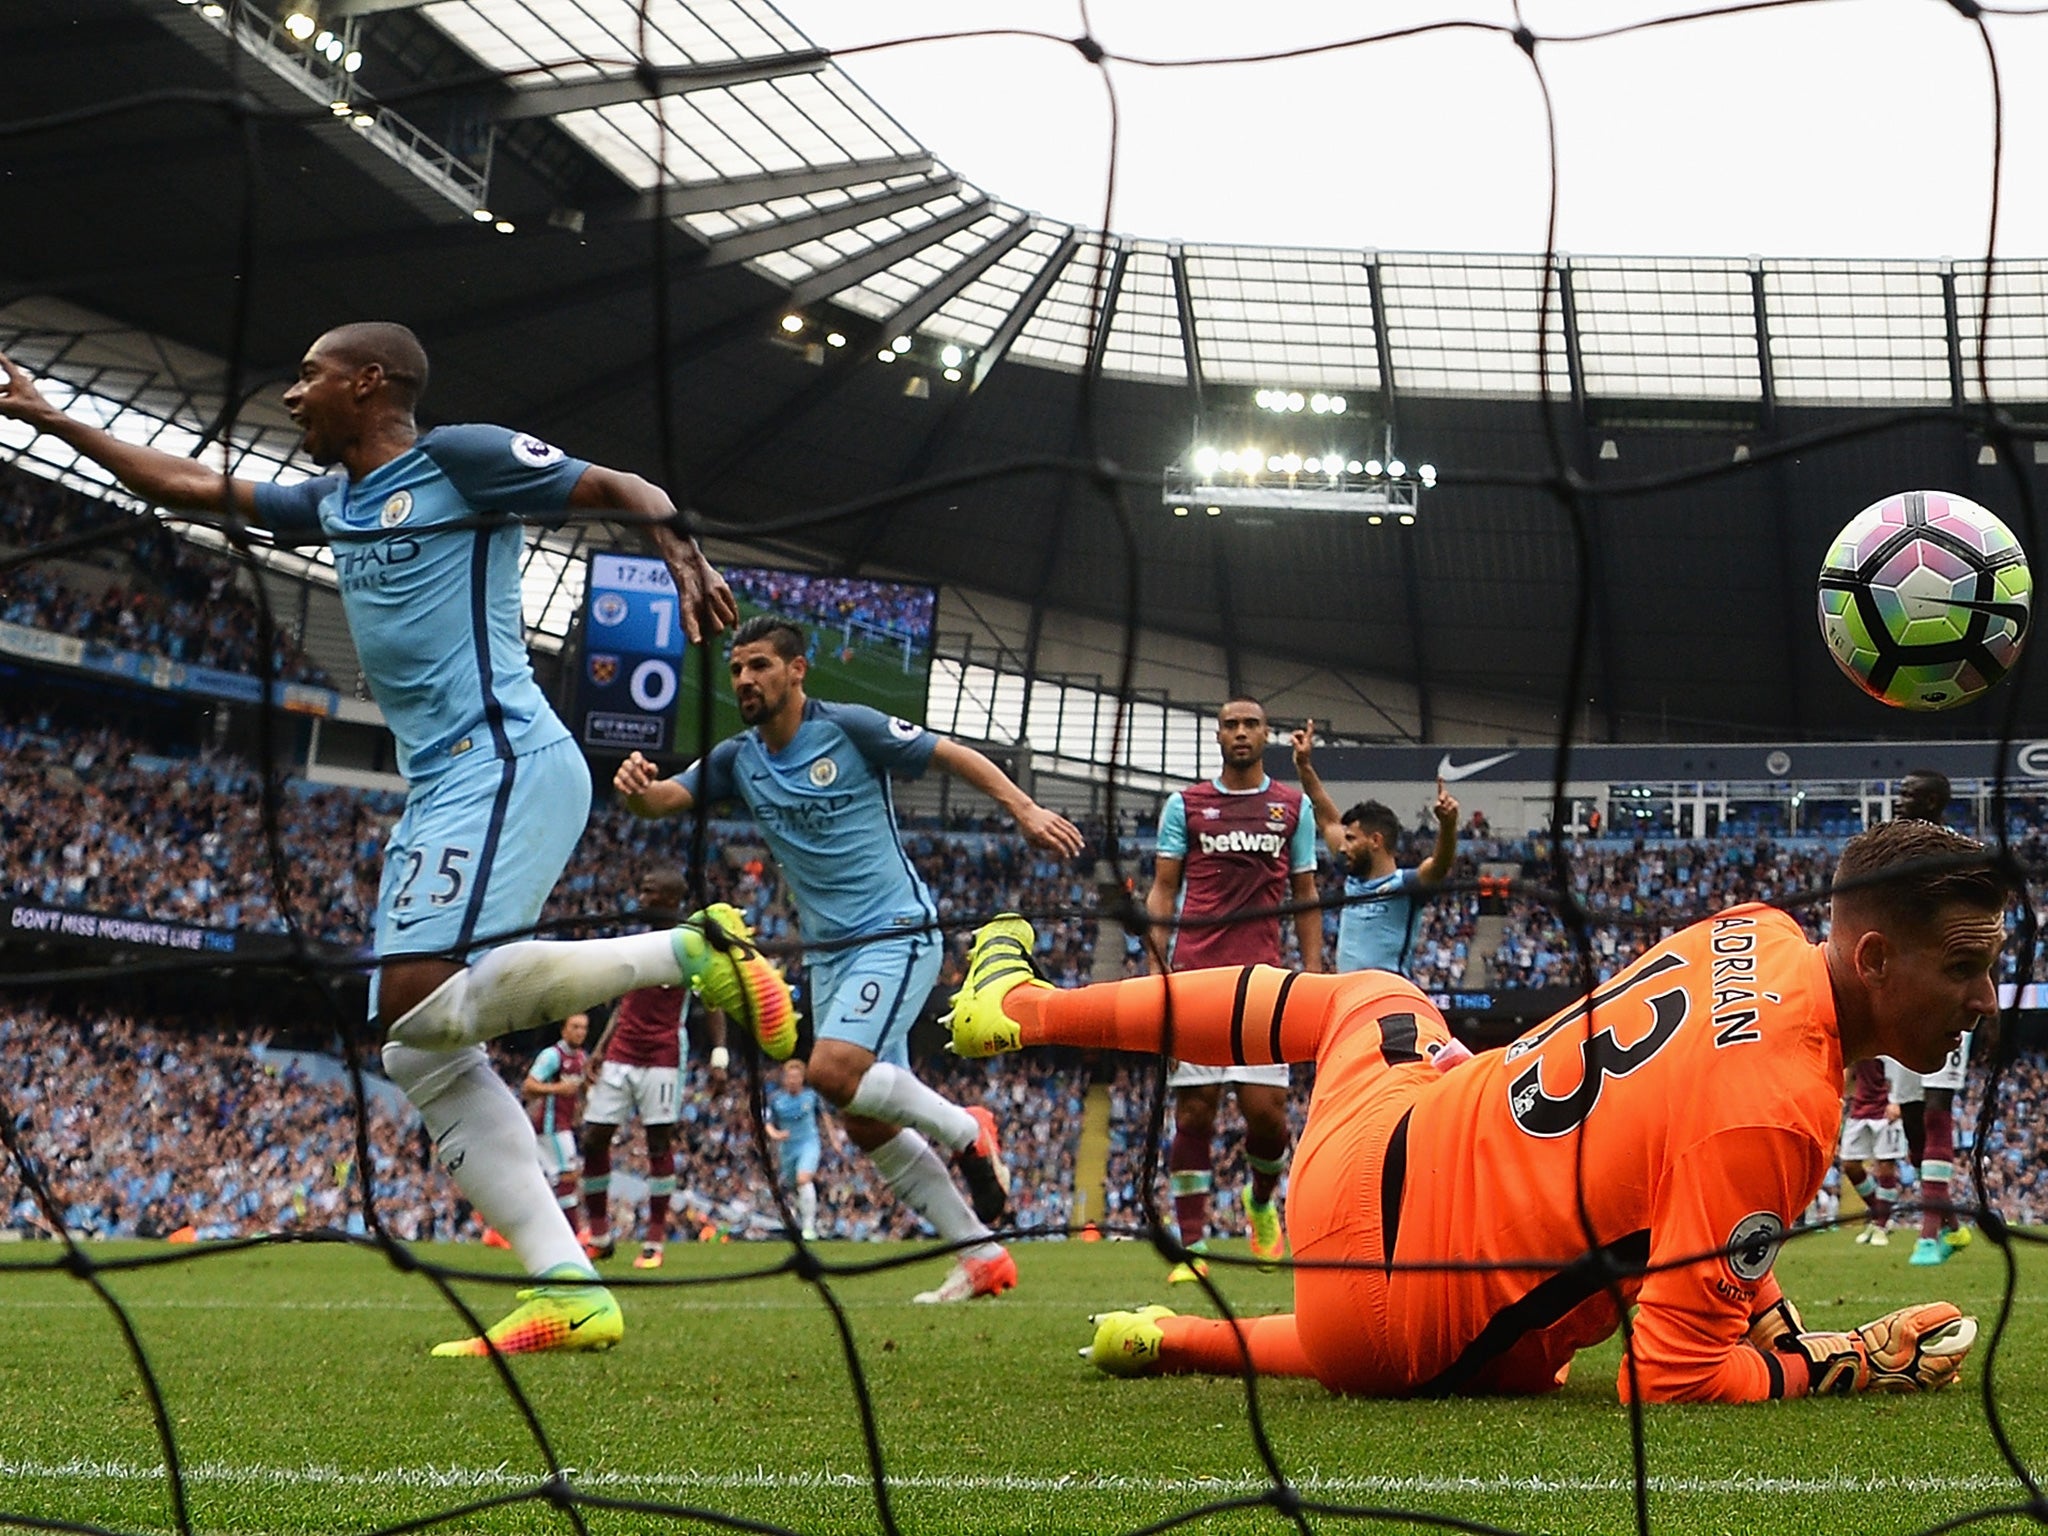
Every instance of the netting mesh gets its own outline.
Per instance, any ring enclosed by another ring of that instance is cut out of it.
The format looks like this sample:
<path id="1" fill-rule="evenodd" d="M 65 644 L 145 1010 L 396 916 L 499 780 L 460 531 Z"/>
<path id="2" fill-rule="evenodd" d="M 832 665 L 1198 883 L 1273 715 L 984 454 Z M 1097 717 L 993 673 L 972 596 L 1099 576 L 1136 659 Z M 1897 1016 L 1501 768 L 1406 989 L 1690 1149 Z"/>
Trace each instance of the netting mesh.
<path id="1" fill-rule="evenodd" d="M 1568 439 L 1552 396 L 1563 376 L 1555 358 L 1559 260 L 1554 248 L 1557 211 L 1555 136 L 1544 58 L 1556 47 L 1591 45 L 1605 38 L 1700 17 L 1779 9 L 1805 0 L 1765 0 L 1599 32 L 1544 38 L 1524 27 L 1458 20 L 1360 36 L 1315 47 L 1206 60 L 1120 60 L 1133 67 L 1190 68 L 1362 49 L 1429 32 L 1463 30 L 1492 34 L 1520 51 L 1543 94 L 1551 147 L 1550 233 L 1544 258 L 1536 263 L 1527 315 L 1501 317 L 1535 339 L 1534 367 L 1525 383 L 1542 394 L 1551 463 L 1542 473 L 1446 473 L 1445 479 L 1463 485 L 1513 487 L 1540 492 L 1570 530 L 1576 557 L 1570 659 L 1556 718 L 1572 722 L 1584 697 L 1595 587 L 1590 516 L 1600 502 L 1623 503 L 1710 479 L 1757 474 L 1767 466 L 1819 447 L 1939 420 L 1957 421 L 1980 434 L 2011 472 L 2011 489 L 2025 543 L 2039 548 L 2039 524 L 2031 480 L 2021 469 L 2021 447 L 2046 434 L 2018 423 L 2001 405 L 1994 381 L 2001 326 L 2016 310 L 1998 282 L 1997 210 L 2004 113 L 1998 54 L 1984 16 L 2017 13 L 1951 0 L 1958 24 L 1975 29 L 1990 68 L 1997 128 L 1987 169 L 1994 201 L 1983 266 L 1972 273 L 1970 294 L 1979 311 L 1966 319 L 1975 371 L 1967 407 L 1863 416 L 1850 424 L 1753 446 L 1743 462 L 1700 463 L 1633 479 L 1602 478 L 1596 486 L 1581 467 L 1579 452 Z M 108 1276 L 172 1265 L 189 1265 L 267 1245 L 287 1243 L 356 1243 L 378 1252 L 398 1271 L 421 1276 L 469 1331 L 482 1333 L 484 1324 L 456 1288 L 457 1282 L 510 1288 L 518 1280 L 426 1261 L 387 1230 L 372 1185 L 361 1051 L 367 1042 L 362 1021 L 339 1001 L 339 978 L 353 963 L 327 957 L 308 940 L 293 890 L 282 830 L 280 723 L 275 712 L 265 711 L 257 766 L 263 787 L 262 820 L 265 859 L 277 906 L 285 920 L 290 944 L 285 957 L 250 962 L 283 971 L 313 995 L 325 998 L 337 1036 L 344 1042 L 356 1104 L 356 1189 L 368 1235 L 353 1237 L 338 1231 L 273 1235 L 206 1245 L 197 1250 L 117 1259 L 102 1258 L 69 1234 L 48 1264 L 10 1264 L 10 1275 L 51 1269 L 69 1274 L 99 1298 L 124 1343 L 154 1420 L 173 1528 L 182 1534 L 193 1529 L 187 1471 L 166 1394 L 127 1308 L 111 1291 Z M 747 539 L 813 530 L 882 512 L 936 491 L 1027 474 L 1066 476 L 1076 498 L 1087 498 L 1120 532 L 1126 617 L 1122 693 L 1127 701 L 1136 698 L 1133 679 L 1145 574 L 1145 545 L 1134 516 L 1132 496 L 1156 490 L 1156 477 L 1120 467 L 1099 452 L 1103 408 L 1096 387 L 1097 369 L 1082 371 L 1069 453 L 984 463 L 905 483 L 854 500 L 740 525 L 718 524 L 686 512 L 677 520 L 686 531 Z M 232 456 L 228 446 L 254 391 L 246 387 L 249 296 L 258 283 L 282 280 L 263 243 L 261 214 L 267 174 L 257 154 L 255 130 L 260 123 L 320 121 L 320 113 L 283 110 L 263 104 L 241 78 L 253 67 L 231 36 L 240 11 L 230 11 L 228 57 L 236 84 L 224 91 L 169 89 L 141 98 L 101 101 L 40 119 L 0 123 L 0 145 L 59 135 L 145 105 L 172 106 L 201 123 L 210 123 L 239 147 L 241 280 L 232 286 L 233 334 L 220 394 L 228 404 L 190 453 L 197 460 Z M 592 1511 L 615 1511 L 739 1530 L 774 1531 L 782 1529 L 734 1510 L 659 1501 L 608 1497 L 575 1481 L 513 1368 L 493 1351 L 494 1368 L 508 1400 L 515 1406 L 545 1472 L 527 1484 L 461 1503 L 430 1516 L 387 1526 L 369 1536 L 458 1524 L 484 1511 L 522 1504 L 549 1505 L 580 1536 Z M 856 1406 L 871 1482 L 875 1524 L 889 1533 L 899 1529 L 889 1459 L 880 1433 L 863 1357 L 834 1284 L 846 1278 L 928 1261 L 935 1249 L 872 1260 L 845 1260 L 797 1239 L 786 1253 L 740 1275 L 634 1278 L 624 1286 L 673 1288 L 737 1283 L 772 1275 L 794 1276 L 807 1283 L 834 1323 Z M 1232 1510 L 1264 1508 L 1306 1532 L 1319 1518 L 1404 1521 L 1447 1528 L 1490 1532 L 1494 1527 L 1436 1512 L 1341 1504 L 1307 1496 L 1290 1478 L 1285 1453 L 1270 1437 L 1261 1409 L 1260 1382 L 1247 1354 L 1241 1376 L 1248 1436 L 1269 1481 L 1261 1490 L 1195 1505 L 1145 1530 L 1164 1530 Z M 2035 1476 L 2008 1435 L 1999 1383 L 2000 1355 L 2017 1296 L 2016 1244 L 2041 1241 L 2039 1234 L 2011 1229 L 1997 1211 L 1979 1204 L 1963 1212 L 2000 1251 L 2006 1268 L 2004 1302 L 1978 1354 L 1976 1372 L 1986 1425 L 2021 1497 L 1981 1509 L 1961 1510 L 1932 1530 L 1953 1529 L 2009 1514 L 2048 1522 L 2048 1509 Z M 1555 741 L 1550 880 L 1515 884 L 1514 897 L 1550 906 L 1570 933 L 1584 976 L 1597 975 L 1590 943 L 1588 913 L 1574 894 L 1569 858 L 1567 787 L 1574 743 L 1568 724 Z M 657 343 L 649 374 L 656 401 L 660 456 L 670 484 L 680 484 L 672 381 L 683 358 L 677 345 L 670 283 L 653 282 L 651 325 Z M 1093 70 L 1110 103 L 1108 172 L 1101 227 L 1111 229 L 1116 203 L 1118 114 L 1110 54 L 1087 33 L 1085 5 L 1082 35 L 1067 39 L 1039 33 L 959 33 L 954 36 L 1008 36 L 1068 44 L 1080 68 Z M 2018 890 L 2041 872 L 2023 867 L 2008 846 L 2005 772 L 2018 726 L 2020 688 L 2004 688 L 1999 775 L 1992 798 L 1998 865 Z M 671 182 L 666 156 L 679 150 L 674 99 L 662 95 L 649 61 L 660 64 L 642 7 L 637 64 L 645 70 L 646 99 L 634 109 L 651 112 L 663 130 L 653 135 L 657 189 Z M 19 1178 L 33 1193 L 53 1231 L 66 1234 L 64 1215 L 8 1104 L 0 1101 L 0 1138 Z M 139 518 L 136 526 L 88 530 L 0 560 L 0 576 L 88 548 L 131 538 L 154 524 Z M 1982 1190 L 1988 1130 L 2001 1110 L 2000 1083 L 2017 1050 L 2014 1030 L 2001 1029 L 1979 1110 L 1974 1189 Z M 1646 1533 L 1652 1526 L 1642 1394 L 1637 1381 L 1628 1415 L 1636 1528 Z M 1086 311 L 1070 317 L 1074 344 L 1084 354 L 1102 347 L 1108 262 L 1089 262 Z M 1113 835 L 1104 851 L 1108 866 L 1103 908 L 1138 932 L 1151 921 L 1129 895 L 1130 885 Z M 1650 1271 L 1616 1257 L 1597 1243 L 1586 1217 L 1587 1254 L 1621 1315 L 1625 1341 L 1631 1328 L 1619 1287 Z M 1141 1190 L 1157 1191 L 1166 1098 L 1164 1056 L 1155 1077 L 1143 1147 Z M 6 977 L 9 989 L 71 989 L 85 996 L 109 979 L 104 970 L 65 968 Z M 272 683 L 276 626 L 267 583 L 252 582 L 259 606 L 257 659 L 265 689 Z M 1152 1244 L 1166 1261 L 1191 1257 L 1156 1204 L 1143 1222 L 1123 1230 Z M 239 558 L 256 568 L 250 536 L 230 518 L 181 513 L 176 520 L 217 531 Z M 708 821 L 701 806 L 693 820 L 688 849 L 689 871 L 700 901 L 712 842 Z M 758 1057 L 748 1056 L 755 1150 L 764 1170 L 774 1163 L 763 1127 L 763 1082 Z M 124 980 L 220 969 L 222 960 L 161 960 L 119 968 Z M 712 648 L 698 647 L 700 739 L 709 739 L 714 677 Z M 92 1531 L 86 1523 L 0 1511 L 0 1523 L 39 1529 Z M 2018 977 L 2031 976 L 2034 933 L 2031 908 L 2020 904 Z M 671 261 L 672 225 L 667 217 L 652 220 L 654 267 L 665 272 Z M 1224 1289 L 1206 1278 L 1201 1284 L 1218 1315 L 1234 1316 Z M 1780 899 L 1778 905 L 1797 909 L 1824 900 L 1829 892 L 1819 889 Z M 779 1182 L 770 1180 L 785 1227 L 798 1230 Z M 1109 825 L 1116 827 L 1117 778 L 1110 774 L 1105 788 Z M 967 930 L 994 914 L 981 913 L 939 925 L 951 931 Z M 1598 1173 L 1581 1159 L 1577 1171 L 1583 1212 L 1586 1181 Z M 1551 1268 L 1573 1262 L 1573 1256 L 1552 1254 L 1530 1259 Z M 422 87 L 403 100 L 414 104 L 432 99 L 440 88 Z M 1253 1261 L 1215 1254 L 1209 1261 L 1220 1267 Z M 1603 912 L 1600 922 L 1626 928 L 1632 920 Z M 1600 341 L 1609 354 L 1626 347 L 1626 337 Z M 873 47 L 902 47 L 936 39 L 913 37 Z M 498 526 L 494 518 L 481 518 L 449 528 Z M 1653 363 L 1623 359 L 1612 366 L 1647 370 Z M 1702 1253 L 1674 1261 L 1674 1267 L 1715 1256 Z M 1083 915 L 1070 910 L 1026 915 L 1060 917 Z M 1045 1233 L 1004 1232 L 1004 1238 L 1024 1238 Z M 1581 1017 L 1590 1038 L 1592 1023 L 1589 1009 Z M 1274 910 L 1284 915 L 1305 909 L 1287 905 Z M 1635 1356 L 1624 1355 L 1633 1382 Z M 1446 895 L 1469 890 L 1453 881 Z M 502 942 L 525 934 L 488 935 Z M 1165 1029 L 1169 1045 L 1174 1031 L 1170 1016 Z M 1675 377 L 1661 387 L 1683 390 Z M 1793 1241 L 1815 1229 L 1791 1232 Z"/>

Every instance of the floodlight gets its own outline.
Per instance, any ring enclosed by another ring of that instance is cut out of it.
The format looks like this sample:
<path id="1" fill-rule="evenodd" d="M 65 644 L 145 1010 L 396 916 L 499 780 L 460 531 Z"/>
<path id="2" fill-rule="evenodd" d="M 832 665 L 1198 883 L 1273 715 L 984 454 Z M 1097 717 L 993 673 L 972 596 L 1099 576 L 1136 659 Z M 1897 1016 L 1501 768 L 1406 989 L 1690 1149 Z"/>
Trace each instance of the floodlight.
<path id="1" fill-rule="evenodd" d="M 1193 460 L 1196 469 L 1204 475 L 1213 474 L 1221 463 L 1221 457 L 1213 447 L 1205 446 L 1196 450 Z"/>
<path id="2" fill-rule="evenodd" d="M 1177 505 L 1172 508 L 1172 512 L 1174 516 L 1183 518 L 1189 516 L 1189 508 L 1183 505 Z"/>
<path id="3" fill-rule="evenodd" d="M 890 344 L 892 350 L 899 355 L 907 353 L 911 349 L 912 343 L 911 338 L 907 336 L 898 336 Z"/>
<path id="4" fill-rule="evenodd" d="M 1331 395 L 1329 402 L 1329 411 L 1333 414 L 1343 414 L 1347 408 L 1346 398 L 1341 395 Z"/>
<path id="5" fill-rule="evenodd" d="M 479 223 L 489 223 L 493 221 L 494 216 L 488 208 L 479 206 L 472 210 L 472 218 Z"/>
<path id="6" fill-rule="evenodd" d="M 941 350 L 941 361 L 943 366 L 949 369 L 957 369 L 963 361 L 963 353 L 961 348 L 956 345 L 948 344 Z"/>
<path id="7" fill-rule="evenodd" d="M 1266 467 L 1269 472 L 1279 473 L 1283 468 L 1284 462 L 1281 456 L 1275 455 L 1267 457 Z"/>
<path id="8" fill-rule="evenodd" d="M 502 235 L 509 235 L 515 232 L 515 224 L 507 219 L 499 219 L 494 224 L 494 230 Z"/>
<path id="9" fill-rule="evenodd" d="M 1376 477 L 1383 473 L 1383 467 L 1380 461 L 1375 459 L 1365 461 L 1363 468 L 1363 473 L 1369 476 Z"/>
<path id="10" fill-rule="evenodd" d="M 1393 478 L 1402 478 L 1406 472 L 1406 467 L 1402 460 L 1394 459 L 1388 462 L 1386 468 L 1388 475 Z"/>
<path id="11" fill-rule="evenodd" d="M 878 361 L 885 363 L 893 363 L 896 355 L 891 349 L 885 348 L 878 352 Z"/>
<path id="12" fill-rule="evenodd" d="M 802 316 L 795 314 L 785 314 L 780 321 L 781 328 L 785 333 L 794 334 L 799 332 L 804 328 L 805 322 Z"/>
<path id="13" fill-rule="evenodd" d="M 211 19 L 218 19 L 225 14 L 225 7 L 217 0 L 207 0 L 200 8 L 201 14 Z"/>
<path id="14" fill-rule="evenodd" d="M 367 131 L 374 125 L 375 119 L 371 114 L 359 112 L 351 118 L 351 126 L 359 131 Z"/>
<path id="15" fill-rule="evenodd" d="M 337 99 L 330 102 L 330 112 L 337 117 L 347 117 L 352 110 L 351 105 L 347 100 Z"/>
<path id="16" fill-rule="evenodd" d="M 1349 461 L 1346 466 L 1347 472 L 1353 475 L 1361 474 L 1364 470 L 1364 467 L 1360 461 L 1354 459 Z"/>
<path id="17" fill-rule="evenodd" d="M 294 39 L 302 43 L 313 37 L 317 29 L 317 22 L 310 12 L 298 10 L 290 13 L 283 19 L 283 29 Z"/>
<path id="18" fill-rule="evenodd" d="M 1413 526 L 1415 519 L 1413 513 L 1405 513 L 1400 516 L 1399 521 L 1402 526 Z"/>
<path id="19" fill-rule="evenodd" d="M 846 345 L 847 339 L 842 332 L 833 331 L 827 334 L 826 341 L 829 347 L 841 348 Z"/>
<path id="20" fill-rule="evenodd" d="M 1304 469 L 1309 473 L 1313 474 L 1320 473 L 1322 469 L 1322 459 L 1314 457 L 1304 460 Z"/>
<path id="21" fill-rule="evenodd" d="M 1205 508 L 1206 514 L 1211 517 L 1220 516 L 1221 507 L 1212 505 Z"/>
<path id="22" fill-rule="evenodd" d="M 957 367 L 947 367 L 943 373 L 943 377 L 950 382 L 959 382 L 962 377 L 962 371 Z"/>
<path id="23" fill-rule="evenodd" d="M 1255 399 L 1258 408 L 1271 408 L 1272 391 L 1262 389 L 1256 392 Z"/>
<path id="24" fill-rule="evenodd" d="M 363 56 L 359 50 L 350 50 L 345 53 L 341 61 L 342 69 L 348 73 L 355 73 L 359 71 L 363 62 Z"/>
<path id="25" fill-rule="evenodd" d="M 1290 392 L 1286 397 L 1286 405 L 1289 410 L 1295 412 L 1301 411 L 1304 406 L 1304 398 L 1300 392 Z"/>
<path id="26" fill-rule="evenodd" d="M 1289 475 L 1297 474 L 1302 469 L 1302 458 L 1297 454 L 1290 452 L 1282 458 L 1282 466 Z"/>
<path id="27" fill-rule="evenodd" d="M 286 20 L 286 30 L 296 36 L 304 36 L 294 28 L 294 23 L 304 22 L 309 31 L 312 25 L 311 18 L 301 13 L 296 13 Z M 313 45 L 315 49 L 324 52 L 334 40 L 334 33 L 330 30 L 322 29 L 315 38 Z"/>
<path id="28" fill-rule="evenodd" d="M 1316 414 L 1326 414 L 1329 407 L 1329 398 L 1326 394 L 1318 392 L 1310 397 L 1310 408 Z"/>

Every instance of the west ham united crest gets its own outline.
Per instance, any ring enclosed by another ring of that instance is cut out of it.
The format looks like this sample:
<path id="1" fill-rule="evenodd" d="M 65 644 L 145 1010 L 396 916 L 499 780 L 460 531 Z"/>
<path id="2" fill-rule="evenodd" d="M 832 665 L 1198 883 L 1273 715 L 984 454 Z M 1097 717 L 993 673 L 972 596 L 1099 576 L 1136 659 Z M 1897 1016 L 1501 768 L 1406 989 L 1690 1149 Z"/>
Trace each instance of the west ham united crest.
<path id="1" fill-rule="evenodd" d="M 607 654 L 591 654 L 588 660 L 588 669 L 591 682 L 600 687 L 610 686 L 618 676 L 619 660 L 618 656 Z"/>

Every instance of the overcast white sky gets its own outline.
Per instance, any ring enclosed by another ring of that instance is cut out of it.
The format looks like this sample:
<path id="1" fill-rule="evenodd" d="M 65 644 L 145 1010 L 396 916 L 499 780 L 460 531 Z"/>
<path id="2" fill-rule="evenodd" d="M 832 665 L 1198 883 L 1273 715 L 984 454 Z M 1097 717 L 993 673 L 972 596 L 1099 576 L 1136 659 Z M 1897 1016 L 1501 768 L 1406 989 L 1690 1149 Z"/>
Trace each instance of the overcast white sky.
<path id="1" fill-rule="evenodd" d="M 1592 254 L 1981 256 L 1990 204 L 1991 79 L 1979 33 L 1940 0 L 1821 0 L 1786 10 L 1692 22 L 1630 37 L 1539 48 L 1559 115 L 1561 250 Z M 1460 31 L 1280 63 L 1169 71 L 1115 66 L 1124 130 L 1113 228 L 1128 234 L 1194 240 L 1440 251 L 1540 251 L 1549 184 L 1540 99 L 1532 67 L 1506 36 Z M 846 70 L 917 138 L 977 186 L 1019 205 L 1090 226 L 1100 223 L 1109 119 L 1099 78 L 1070 47 L 1031 40 L 995 39 L 900 46 L 843 60 Z M 1094 33 L 1115 52 L 1184 59 L 1323 42 L 1435 19 L 1513 22 L 1505 0 L 1349 0 L 1093 0 Z M 2010 257 L 2048 254 L 2048 18 L 1988 18 L 2006 89 L 2006 158 L 1999 252 Z M 818 43 L 835 49 L 924 33 L 1010 25 L 1071 36 L 1080 30 L 1076 0 L 779 0 L 784 13 Z M 1524 12 L 1539 35 L 1583 31 L 1687 8 L 1676 0 L 1528 0 Z"/>

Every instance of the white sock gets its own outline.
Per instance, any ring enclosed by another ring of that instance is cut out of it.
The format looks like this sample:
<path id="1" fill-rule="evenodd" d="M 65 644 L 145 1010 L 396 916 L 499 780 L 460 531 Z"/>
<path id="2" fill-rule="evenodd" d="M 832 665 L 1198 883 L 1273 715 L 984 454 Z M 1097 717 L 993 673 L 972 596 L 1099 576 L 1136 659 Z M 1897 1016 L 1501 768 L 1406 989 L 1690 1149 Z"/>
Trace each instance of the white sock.
<path id="1" fill-rule="evenodd" d="M 677 985 L 685 978 L 668 930 L 619 937 L 562 942 L 524 941 L 501 946 L 450 978 L 391 1026 L 390 1038 L 410 1046 L 443 1050 L 473 1044 L 513 1031 L 541 1026 L 643 987 Z"/>
<path id="2" fill-rule="evenodd" d="M 878 1061 L 868 1067 L 852 1097 L 841 1108 L 847 1113 L 922 1131 L 929 1137 L 957 1151 L 972 1146 L 980 1131 L 977 1123 L 967 1111 L 943 1097 L 904 1069 Z"/>
<path id="3" fill-rule="evenodd" d="M 949 1172 L 925 1138 L 915 1130 L 906 1128 L 869 1154 L 875 1167 L 898 1198 L 927 1220 L 944 1241 L 951 1242 L 990 1237 L 992 1231 L 977 1218 L 953 1182 Z M 959 1257 L 989 1258 L 1001 1253 L 1000 1245 L 987 1241 L 960 1252 Z"/>
<path id="4" fill-rule="evenodd" d="M 383 1048 L 385 1070 L 419 1110 L 441 1164 L 486 1223 L 501 1233 L 530 1275 L 544 1275 L 565 1265 L 596 1277 L 564 1211 L 533 1155 L 533 1129 L 517 1097 L 490 1066 L 480 1046 L 454 1051 L 429 1051 L 393 1043 Z"/>
<path id="5" fill-rule="evenodd" d="M 797 1207 L 800 1227 L 806 1231 L 815 1230 L 818 1204 L 818 1199 L 815 1184 L 811 1183 L 800 1184 L 797 1190 Z"/>

